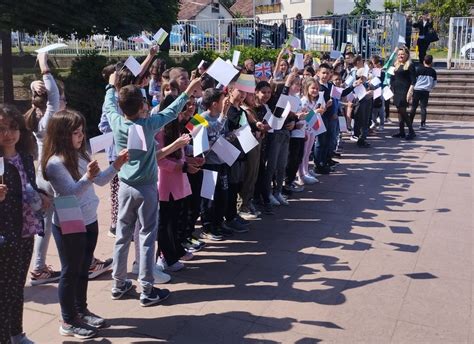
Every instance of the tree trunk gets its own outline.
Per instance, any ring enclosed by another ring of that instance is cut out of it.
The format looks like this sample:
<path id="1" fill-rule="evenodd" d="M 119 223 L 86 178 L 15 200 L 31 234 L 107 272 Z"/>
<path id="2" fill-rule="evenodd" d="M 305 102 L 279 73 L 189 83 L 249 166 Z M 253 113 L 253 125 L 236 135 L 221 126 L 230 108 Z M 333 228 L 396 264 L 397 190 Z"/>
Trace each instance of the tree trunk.
<path id="1" fill-rule="evenodd" d="M 2 61 L 3 83 L 3 88 L 4 98 L 3 103 L 13 103 L 14 99 L 13 85 L 12 64 L 12 50 L 11 31 L 0 31 L 0 38 L 2 42 Z"/>

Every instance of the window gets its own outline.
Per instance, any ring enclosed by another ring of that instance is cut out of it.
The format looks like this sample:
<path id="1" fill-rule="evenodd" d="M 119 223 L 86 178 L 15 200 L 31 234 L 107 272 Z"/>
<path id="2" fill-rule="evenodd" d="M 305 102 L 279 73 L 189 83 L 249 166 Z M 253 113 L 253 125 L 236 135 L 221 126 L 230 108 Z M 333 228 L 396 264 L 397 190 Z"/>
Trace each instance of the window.
<path id="1" fill-rule="evenodd" d="M 219 3 L 218 1 L 213 1 L 211 4 L 211 12 L 214 13 L 218 13 L 220 12 Z"/>

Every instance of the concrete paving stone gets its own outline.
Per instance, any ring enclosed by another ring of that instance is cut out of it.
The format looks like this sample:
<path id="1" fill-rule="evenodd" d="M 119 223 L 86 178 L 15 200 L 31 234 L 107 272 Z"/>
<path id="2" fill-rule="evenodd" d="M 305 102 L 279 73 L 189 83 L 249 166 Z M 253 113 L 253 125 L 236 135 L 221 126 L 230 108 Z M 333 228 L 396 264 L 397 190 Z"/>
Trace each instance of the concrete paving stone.
<path id="1" fill-rule="evenodd" d="M 309 344 L 313 344 L 320 343 L 321 339 L 314 337 L 310 337 L 304 334 L 300 334 L 294 331 L 290 325 L 291 330 L 283 330 L 269 326 L 260 324 L 254 324 L 249 331 L 249 334 L 246 335 L 242 342 L 246 344 L 277 343 L 290 343 Z M 332 326 L 338 326 L 327 322 L 328 323 L 323 322 L 313 321 L 315 323 L 320 323 L 321 325 Z"/>
<path id="2" fill-rule="evenodd" d="M 24 330 L 28 335 L 31 340 L 36 340 L 36 336 L 35 333 L 42 328 L 51 326 L 57 323 L 58 319 L 58 315 L 54 314 L 50 314 L 35 310 L 30 309 L 25 304 L 24 311 L 24 315 L 23 315 L 25 319 L 35 319 L 35 321 L 29 321 L 24 323 Z"/>
<path id="3" fill-rule="evenodd" d="M 439 344 L 454 344 L 469 343 L 468 339 L 466 334 L 458 332 L 454 330 L 448 330 L 440 328 L 420 325 L 401 320 L 399 320 L 392 338 L 391 343 L 396 344 L 424 344 L 428 343 Z"/>

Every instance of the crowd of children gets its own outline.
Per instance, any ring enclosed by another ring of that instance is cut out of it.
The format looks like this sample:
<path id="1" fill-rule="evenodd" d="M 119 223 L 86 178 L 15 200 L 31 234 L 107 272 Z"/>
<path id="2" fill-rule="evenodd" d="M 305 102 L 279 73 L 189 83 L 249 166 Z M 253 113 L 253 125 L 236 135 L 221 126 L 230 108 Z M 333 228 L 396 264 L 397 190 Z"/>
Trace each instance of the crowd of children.
<path id="1" fill-rule="evenodd" d="M 205 240 L 219 241 L 249 230 L 250 220 L 273 215 L 279 206 L 288 206 L 290 196 L 317 182 L 319 177 L 333 172 L 340 154 L 342 130 L 352 131 L 352 138 L 361 149 L 371 147 L 368 138 L 371 131 L 383 131 L 391 96 L 386 96 L 386 87 L 391 85 L 395 105 L 399 114 L 399 132 L 393 136 L 405 138 L 404 127 L 409 129 L 408 139 L 414 139 L 413 121 L 417 105 L 421 104 L 421 129 L 426 129 L 426 109 L 430 92 L 436 83 L 436 72 L 431 68 L 432 56 L 426 56 L 422 67 L 415 69 L 405 48 L 397 48 L 385 65 L 378 55 L 366 61 L 350 52 L 337 59 L 324 55 L 319 60 L 306 53 L 301 70 L 295 66 L 295 55 L 289 47 L 281 50 L 270 77 L 260 74 L 255 80 L 254 92 L 244 91 L 237 81 L 241 74 L 255 75 L 255 62 L 251 59 L 245 60 L 234 78 L 224 87 L 206 73 L 211 63 L 204 60 L 190 78 L 187 71 L 178 67 L 168 69 L 163 60 L 155 59 L 156 50 L 154 46 L 141 65 L 141 73 L 136 76 L 122 63 L 106 66 L 102 74 L 108 83 L 99 128 L 102 133 L 112 133 L 114 143 L 107 152 L 109 167 L 102 171 L 86 149 L 85 120 L 81 114 L 66 108 L 64 94 L 49 71 L 46 53 L 37 56 L 44 80 L 32 84 L 32 108 L 23 116 L 11 106 L 0 107 L 0 277 L 0 343 L 32 343 L 22 331 L 23 288 L 35 246 L 35 256 L 30 278 L 33 285 L 59 280 L 58 290 L 62 321 L 59 332 L 65 336 L 92 338 L 106 321 L 89 310 L 87 303 L 88 280 L 113 267 L 111 297 L 119 300 L 133 288 L 133 280 L 127 279 L 129 247 L 134 242 L 135 260 L 131 270 L 140 284 L 140 305 L 147 308 L 169 297 L 169 290 L 154 287 L 171 281 L 168 272 L 177 272 L 205 246 Z M 109 235 L 115 238 L 113 257 L 104 262 L 93 257 L 98 235 L 98 200 L 92 184 L 103 185 L 110 182 L 111 222 Z M 203 127 L 210 148 L 225 139 L 240 152 L 231 165 L 213 148 L 195 156 L 193 144 Z M 72 197 L 80 209 L 82 226 L 75 221 L 66 221 L 57 200 Z M 61 263 L 61 273 L 46 265 L 45 258 L 51 233 L 54 238 Z M 237 136 L 247 125 L 258 144 L 246 152 Z M 209 182 L 208 174 L 216 177 L 212 197 L 201 197 L 203 184 Z M 140 138 L 141 148 L 130 143 L 132 134 Z M 406 109 L 414 101 L 410 114 Z M 34 157 L 38 160 L 35 173 Z"/>

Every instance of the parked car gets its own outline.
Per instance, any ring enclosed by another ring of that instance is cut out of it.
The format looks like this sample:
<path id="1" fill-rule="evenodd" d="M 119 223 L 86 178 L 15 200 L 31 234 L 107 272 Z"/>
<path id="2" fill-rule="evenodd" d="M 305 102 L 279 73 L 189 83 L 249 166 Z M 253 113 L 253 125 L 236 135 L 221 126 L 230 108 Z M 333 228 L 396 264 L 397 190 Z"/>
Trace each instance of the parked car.
<path id="1" fill-rule="evenodd" d="M 215 48 L 215 40 L 213 36 L 209 33 L 205 33 L 199 28 L 195 25 L 189 24 L 191 28 L 190 42 L 192 46 L 192 50 L 212 49 Z M 177 24 L 172 26 L 172 29 L 170 35 L 170 42 L 171 48 L 177 50 L 181 50 L 185 47 L 184 34 L 184 24 Z"/>
<path id="2" fill-rule="evenodd" d="M 471 42 L 466 44 L 461 48 L 460 52 L 460 56 L 461 58 L 465 58 L 469 60 L 474 60 L 474 42 Z"/>

